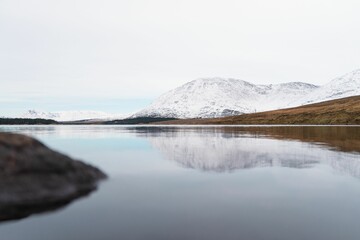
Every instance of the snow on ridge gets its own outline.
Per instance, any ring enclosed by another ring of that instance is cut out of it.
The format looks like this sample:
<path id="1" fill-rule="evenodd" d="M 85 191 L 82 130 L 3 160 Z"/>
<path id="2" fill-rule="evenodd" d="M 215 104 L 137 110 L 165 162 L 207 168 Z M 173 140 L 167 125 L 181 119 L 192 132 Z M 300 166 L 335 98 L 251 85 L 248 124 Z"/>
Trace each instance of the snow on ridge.
<path id="1" fill-rule="evenodd" d="M 255 111 L 254 107 L 246 106 L 241 106 L 241 99 L 247 98 L 251 98 L 253 94 L 253 90 L 257 87 L 250 83 L 240 80 L 228 78 L 224 79 L 218 78 L 212 78 L 206 79 L 203 78 L 194 80 L 166 93 L 159 97 L 150 107 L 145 109 L 139 113 L 134 115 L 133 117 L 141 116 L 156 117 L 178 117 L 182 118 L 191 117 L 203 117 L 208 116 L 215 117 L 228 114 L 230 115 L 243 113 L 241 112 Z M 228 100 L 232 98 L 234 100 L 229 104 Z M 219 115 L 219 106 L 223 109 Z M 236 112 L 232 112 L 234 108 L 236 108 Z"/>
<path id="2" fill-rule="evenodd" d="M 162 95 L 148 107 L 137 113 L 133 117 L 145 116 L 150 117 L 172 117 L 179 118 L 218 117 L 236 115 L 244 113 L 249 113 L 284 107 L 287 105 L 285 101 L 290 95 L 295 96 L 302 96 L 317 88 L 317 86 L 305 83 L 296 82 L 292 83 L 264 85 L 256 85 L 246 81 L 230 78 L 200 78 L 185 84 Z"/>
<path id="3" fill-rule="evenodd" d="M 278 84 L 260 85 L 253 84 L 249 82 L 232 78 L 201 78 L 193 80 L 162 95 L 149 106 L 133 115 L 132 117 L 164 117 L 187 118 L 204 118 L 219 117 L 243 114 L 299 106 L 306 104 L 341 98 L 356 95 L 360 95 L 360 68 L 321 86 L 300 82 L 291 82 Z"/>
<path id="4" fill-rule="evenodd" d="M 353 96 L 360 95 L 360 69 L 357 69 L 340 77 L 334 79 L 320 88 L 305 96 L 292 103 L 292 105 L 296 106 L 320 102 L 325 101 L 338 99 Z"/>

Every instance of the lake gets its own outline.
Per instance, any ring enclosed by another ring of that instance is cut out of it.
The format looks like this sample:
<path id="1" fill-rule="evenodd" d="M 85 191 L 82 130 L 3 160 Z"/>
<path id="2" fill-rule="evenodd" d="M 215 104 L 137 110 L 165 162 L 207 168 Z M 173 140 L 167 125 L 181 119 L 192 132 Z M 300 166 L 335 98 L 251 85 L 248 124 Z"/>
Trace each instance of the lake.
<path id="1" fill-rule="evenodd" d="M 360 215 L 360 127 L 270 126 L 266 127 L 258 126 L 249 127 L 239 126 L 185 126 L 181 127 L 167 126 L 0 126 L 0 130 L 27 134 L 35 137 L 54 149 L 98 167 L 109 175 L 109 179 L 101 183 L 97 191 L 88 196 L 77 200 L 60 209 L 30 216 L 21 220 L 0 223 L 0 240 L 87 240 L 104 239 L 108 240 L 129 239 L 195 239 L 218 240 L 222 239 L 281 240 L 314 239 L 319 240 L 360 239 L 359 219 Z"/>

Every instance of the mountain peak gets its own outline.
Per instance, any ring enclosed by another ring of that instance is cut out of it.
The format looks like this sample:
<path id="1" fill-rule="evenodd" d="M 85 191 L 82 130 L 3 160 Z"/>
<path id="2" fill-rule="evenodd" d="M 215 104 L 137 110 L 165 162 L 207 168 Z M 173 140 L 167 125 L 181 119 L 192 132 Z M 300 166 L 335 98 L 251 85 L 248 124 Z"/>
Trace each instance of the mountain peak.
<path id="1" fill-rule="evenodd" d="M 347 74 L 334 80 L 323 86 L 318 86 L 311 84 L 300 82 L 293 82 L 278 84 L 258 85 L 245 81 L 239 79 L 214 77 L 196 79 L 170 91 L 164 94 L 157 99 L 148 107 L 133 115 L 133 117 L 164 117 L 187 118 L 201 118 L 218 117 L 278 109 L 335 99 L 356 95 L 360 95 L 360 69 L 357 69 Z"/>
<path id="2" fill-rule="evenodd" d="M 353 75 L 357 74 L 355 75 L 360 75 L 360 68 L 356 69 L 349 73 L 355 74 Z"/>
<path id="3" fill-rule="evenodd" d="M 210 85 L 215 84 L 221 85 L 225 84 L 240 83 L 245 84 L 252 85 L 252 84 L 246 81 L 238 79 L 232 78 L 211 77 L 210 77 L 206 77 L 208 78 L 199 78 L 191 81 L 183 85 L 192 84 L 208 84 Z"/>
<path id="4" fill-rule="evenodd" d="M 328 83 L 320 87 L 302 98 L 298 99 L 291 104 L 293 106 L 297 106 L 307 104 L 316 103 L 324 101 L 333 100 L 353 96 L 360 95 L 360 69 L 357 69 L 344 75 L 340 77 L 334 79 Z"/>
<path id="5" fill-rule="evenodd" d="M 316 86 L 303 83 L 289 83 L 273 85 L 258 85 L 242 80 L 231 78 L 226 78 L 214 77 L 212 78 L 202 78 L 196 79 L 170 91 L 164 94 L 154 101 L 150 106 L 135 114 L 133 117 L 164 117 L 187 118 L 199 118 L 218 117 L 236 115 L 286 107 L 288 103 L 288 99 L 298 98 L 316 89 Z"/>
<path id="6" fill-rule="evenodd" d="M 330 82 L 330 84 L 337 83 L 348 83 L 355 82 L 359 84 L 360 84 L 360 69 L 357 69 L 344 75 L 340 77 L 336 78 Z"/>

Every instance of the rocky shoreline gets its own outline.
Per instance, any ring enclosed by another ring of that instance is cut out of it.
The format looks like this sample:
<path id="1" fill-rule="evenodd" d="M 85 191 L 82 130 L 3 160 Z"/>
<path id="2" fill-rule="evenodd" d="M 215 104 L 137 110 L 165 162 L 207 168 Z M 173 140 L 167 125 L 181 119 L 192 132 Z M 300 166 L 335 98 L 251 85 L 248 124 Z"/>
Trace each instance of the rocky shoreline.
<path id="1" fill-rule="evenodd" d="M 23 135 L 8 133 L 0 133 L 0 221 L 23 218 L 32 214 L 55 209 L 65 205 L 75 199 L 88 194 L 96 189 L 99 181 L 105 179 L 106 175 L 98 169 L 94 167 L 77 160 L 74 160 L 67 156 L 50 149 L 40 142 L 32 138 Z"/>

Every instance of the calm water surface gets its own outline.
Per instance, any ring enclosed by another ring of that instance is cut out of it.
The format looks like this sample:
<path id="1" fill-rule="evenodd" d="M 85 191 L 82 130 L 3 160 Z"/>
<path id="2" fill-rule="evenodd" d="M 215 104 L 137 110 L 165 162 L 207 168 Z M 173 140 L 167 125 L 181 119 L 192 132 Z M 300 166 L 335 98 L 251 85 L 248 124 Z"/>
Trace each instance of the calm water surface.
<path id="1" fill-rule="evenodd" d="M 31 240 L 160 239 L 253 239 L 295 240 L 300 239 L 333 240 L 360 240 L 360 127 L 167 127 L 93 126 L 0 126 L 0 131 L 9 131 L 23 133 L 36 137 L 52 148 L 97 166 L 109 175 L 109 179 L 101 184 L 96 192 L 55 211 L 34 215 L 22 220 L 0 223 L 0 240 Z"/>

